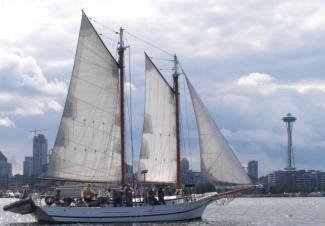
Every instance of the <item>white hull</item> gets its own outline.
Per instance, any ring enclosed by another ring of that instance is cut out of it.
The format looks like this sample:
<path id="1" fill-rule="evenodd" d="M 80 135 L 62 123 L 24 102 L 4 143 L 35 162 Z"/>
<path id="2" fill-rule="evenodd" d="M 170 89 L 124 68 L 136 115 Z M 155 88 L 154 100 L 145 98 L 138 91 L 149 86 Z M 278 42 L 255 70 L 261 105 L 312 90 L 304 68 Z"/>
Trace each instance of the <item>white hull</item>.
<path id="1" fill-rule="evenodd" d="M 171 204 L 151 206 L 133 207 L 100 207 L 96 208 L 80 207 L 37 207 L 36 211 L 31 214 L 39 221 L 63 223 L 64 222 L 97 223 L 134 222 L 146 222 L 169 221 L 179 221 L 200 218 L 207 206 L 213 200 L 210 198 L 204 198 L 198 201 L 176 204 Z"/>

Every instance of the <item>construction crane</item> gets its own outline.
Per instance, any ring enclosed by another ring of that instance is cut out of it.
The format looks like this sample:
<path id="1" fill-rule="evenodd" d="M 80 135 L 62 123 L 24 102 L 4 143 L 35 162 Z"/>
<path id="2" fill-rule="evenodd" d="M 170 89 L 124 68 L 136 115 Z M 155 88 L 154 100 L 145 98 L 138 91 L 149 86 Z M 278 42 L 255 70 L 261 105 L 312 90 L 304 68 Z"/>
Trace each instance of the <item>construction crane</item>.
<path id="1" fill-rule="evenodd" d="M 35 137 L 37 133 L 43 131 L 50 130 L 48 128 L 46 129 L 38 129 L 34 128 L 34 130 L 31 130 L 28 132 L 33 133 L 34 133 L 34 135 Z"/>

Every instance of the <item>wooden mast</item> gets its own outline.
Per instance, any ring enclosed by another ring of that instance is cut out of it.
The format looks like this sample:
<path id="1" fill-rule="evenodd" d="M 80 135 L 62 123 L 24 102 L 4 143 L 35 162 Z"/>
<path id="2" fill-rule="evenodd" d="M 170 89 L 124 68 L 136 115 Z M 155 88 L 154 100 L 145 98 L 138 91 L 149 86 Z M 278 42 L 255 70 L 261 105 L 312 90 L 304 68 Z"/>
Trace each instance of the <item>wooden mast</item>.
<path id="1" fill-rule="evenodd" d="M 124 67 L 125 69 L 124 62 L 124 52 L 125 48 L 123 40 L 123 30 L 121 26 L 119 33 L 119 39 L 120 37 L 118 50 L 119 60 L 118 58 L 120 77 L 120 126 L 121 146 L 121 186 L 124 186 L 126 182 L 125 173 L 125 124 L 124 95 Z"/>
<path id="2" fill-rule="evenodd" d="M 179 107 L 179 91 L 178 80 L 179 74 L 177 69 L 177 65 L 178 63 L 176 53 L 174 56 L 174 73 L 173 75 L 174 89 L 176 100 L 176 172 L 177 170 L 176 177 L 176 189 L 181 189 L 181 162 L 180 138 L 180 132 Z"/>

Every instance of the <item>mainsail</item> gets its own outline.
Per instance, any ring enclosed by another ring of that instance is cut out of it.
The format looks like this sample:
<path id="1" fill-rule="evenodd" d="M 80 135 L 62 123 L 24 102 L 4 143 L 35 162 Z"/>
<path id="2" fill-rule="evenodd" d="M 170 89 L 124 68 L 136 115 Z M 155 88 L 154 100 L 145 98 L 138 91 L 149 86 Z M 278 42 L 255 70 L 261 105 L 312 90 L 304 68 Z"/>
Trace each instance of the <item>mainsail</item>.
<path id="1" fill-rule="evenodd" d="M 119 83 L 118 64 L 112 56 L 87 18 L 83 13 L 82 19 L 74 65 L 68 93 L 59 129 L 51 156 L 48 168 L 47 176 L 52 177 L 70 180 L 108 182 L 119 181 L 121 177 L 120 133 L 119 90 Z"/>
<path id="2" fill-rule="evenodd" d="M 146 177 L 146 182 L 165 183 L 176 183 L 176 132 L 175 95 L 173 90 L 146 54 L 145 61 L 146 68 L 145 73 L 146 90 L 145 95 L 145 114 L 139 166 L 138 173 L 138 180 L 143 181 L 144 177 L 140 172 L 144 170 L 148 170 Z"/>
<path id="3" fill-rule="evenodd" d="M 192 101 L 195 113 L 198 129 L 200 146 L 201 166 L 201 171 L 207 178 L 213 182 L 218 182 L 236 184 L 251 184 L 251 181 L 242 167 L 239 161 L 233 152 L 231 148 L 218 128 L 213 119 L 210 115 L 207 109 L 198 95 L 195 90 L 188 78 L 186 76 L 187 83 Z"/>

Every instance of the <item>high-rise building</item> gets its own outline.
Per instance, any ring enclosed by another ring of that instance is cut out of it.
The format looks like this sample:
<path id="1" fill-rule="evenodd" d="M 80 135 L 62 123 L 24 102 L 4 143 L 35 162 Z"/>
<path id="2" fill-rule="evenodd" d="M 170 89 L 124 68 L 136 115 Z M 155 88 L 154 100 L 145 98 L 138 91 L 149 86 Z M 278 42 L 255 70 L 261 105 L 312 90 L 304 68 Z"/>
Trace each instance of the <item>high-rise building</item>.
<path id="1" fill-rule="evenodd" d="M 5 155 L 0 151 L 0 176 L 8 176 L 12 174 L 12 166 L 11 164 L 7 162 L 7 159 Z"/>
<path id="2" fill-rule="evenodd" d="M 253 182 L 257 182 L 258 178 L 258 161 L 252 160 L 253 161 L 249 161 L 248 164 L 248 174 L 252 180 Z"/>
<path id="3" fill-rule="evenodd" d="M 17 189 L 17 180 L 15 176 L 12 175 L 8 177 L 8 182 L 6 183 L 8 183 L 7 187 L 9 190 L 13 190 Z"/>
<path id="4" fill-rule="evenodd" d="M 31 156 L 26 156 L 24 161 L 23 164 L 23 174 L 25 177 L 29 177 L 33 175 L 33 157 Z"/>
<path id="5" fill-rule="evenodd" d="M 12 166 L 11 164 L 7 162 L 7 159 L 5 155 L 0 151 L 0 189 L 7 189 L 8 183 L 8 177 L 12 175 Z"/>
<path id="6" fill-rule="evenodd" d="M 41 176 L 46 166 L 48 157 L 48 147 L 47 140 L 43 134 L 39 134 L 36 136 L 34 136 L 33 141 L 33 175 L 36 176 Z"/>
<path id="7" fill-rule="evenodd" d="M 187 158 L 183 158 L 181 161 L 182 172 L 187 173 L 189 170 L 189 162 Z"/>
<path id="8" fill-rule="evenodd" d="M 17 174 L 13 176 L 9 176 L 8 179 L 8 188 L 9 190 L 13 190 L 20 189 L 23 184 L 23 176 L 19 174 Z"/>

